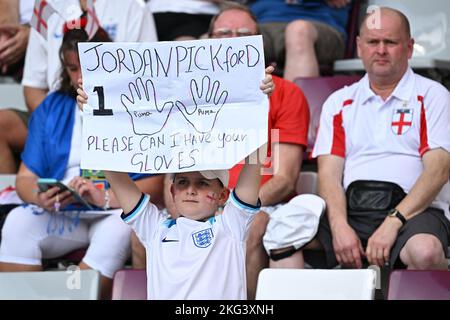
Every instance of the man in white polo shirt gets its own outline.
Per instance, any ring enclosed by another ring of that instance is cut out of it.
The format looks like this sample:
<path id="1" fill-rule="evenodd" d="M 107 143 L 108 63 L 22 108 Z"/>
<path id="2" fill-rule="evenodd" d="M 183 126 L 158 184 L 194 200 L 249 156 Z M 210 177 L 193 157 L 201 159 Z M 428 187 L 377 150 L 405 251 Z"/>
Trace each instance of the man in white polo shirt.
<path id="1" fill-rule="evenodd" d="M 368 262 L 379 266 L 404 267 L 411 269 L 447 269 L 446 254 L 450 236 L 449 207 L 450 190 L 449 183 L 450 159 L 450 95 L 447 89 L 436 82 L 415 74 L 408 66 L 408 59 L 412 56 L 414 40 L 410 36 L 409 22 L 401 12 L 388 8 L 381 8 L 364 19 L 357 42 L 358 53 L 368 74 L 359 82 L 336 92 L 324 103 L 316 145 L 312 155 L 318 157 L 319 175 L 319 193 L 326 200 L 328 211 L 320 226 L 318 238 L 327 253 L 327 262 L 330 267 L 339 264 L 347 267 L 361 268 L 365 257 Z"/>

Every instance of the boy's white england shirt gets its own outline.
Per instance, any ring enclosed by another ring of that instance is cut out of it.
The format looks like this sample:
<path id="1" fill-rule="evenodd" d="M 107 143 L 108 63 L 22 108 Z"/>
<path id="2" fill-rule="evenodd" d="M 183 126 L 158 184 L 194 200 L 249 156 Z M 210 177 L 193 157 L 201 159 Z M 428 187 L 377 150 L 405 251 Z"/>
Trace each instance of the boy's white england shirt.
<path id="1" fill-rule="evenodd" d="M 152 204 L 148 195 L 143 195 L 135 209 L 126 215 L 122 215 L 123 220 L 135 230 L 137 235 L 146 248 L 147 256 L 147 293 L 148 299 L 187 299 L 191 300 L 216 299 L 246 299 L 245 245 L 245 241 L 249 226 L 255 213 L 259 211 L 259 207 L 248 205 L 239 200 L 233 192 L 222 213 L 203 222 L 181 217 L 177 219 L 169 219 Z"/>

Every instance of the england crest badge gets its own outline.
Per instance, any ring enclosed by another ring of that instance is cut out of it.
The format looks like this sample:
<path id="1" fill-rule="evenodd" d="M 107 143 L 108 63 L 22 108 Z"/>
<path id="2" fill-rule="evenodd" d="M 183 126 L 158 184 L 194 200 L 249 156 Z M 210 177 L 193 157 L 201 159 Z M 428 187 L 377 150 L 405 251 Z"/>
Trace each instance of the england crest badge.
<path id="1" fill-rule="evenodd" d="M 410 129 L 412 125 L 413 115 L 413 109 L 406 108 L 402 108 L 400 109 L 395 109 L 393 114 L 391 126 L 393 132 L 397 135 L 401 135 L 405 133 Z"/>
<path id="2" fill-rule="evenodd" d="M 209 246 L 212 242 L 212 240 L 214 236 L 211 228 L 210 228 L 196 232 L 192 234 L 193 241 L 195 245 L 196 246 L 200 248 L 205 248 Z"/>

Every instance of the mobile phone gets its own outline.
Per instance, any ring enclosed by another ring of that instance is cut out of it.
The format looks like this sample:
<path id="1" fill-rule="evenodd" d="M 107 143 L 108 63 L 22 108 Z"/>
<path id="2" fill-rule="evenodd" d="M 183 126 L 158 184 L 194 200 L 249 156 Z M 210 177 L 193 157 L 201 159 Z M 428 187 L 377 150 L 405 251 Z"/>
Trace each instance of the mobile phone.
<path id="1" fill-rule="evenodd" d="M 51 188 L 56 186 L 57 187 L 60 189 L 60 192 L 70 190 L 66 185 L 59 181 L 55 179 L 47 178 L 39 178 L 37 184 L 40 192 L 45 192 Z"/>
<path id="2" fill-rule="evenodd" d="M 79 203 L 89 208 L 89 209 L 93 209 L 93 206 L 90 204 L 74 190 L 61 182 L 55 179 L 49 178 L 39 178 L 37 182 L 38 187 L 40 192 L 45 192 L 51 188 L 57 186 L 60 190 L 60 192 L 69 191 L 74 199 Z"/>

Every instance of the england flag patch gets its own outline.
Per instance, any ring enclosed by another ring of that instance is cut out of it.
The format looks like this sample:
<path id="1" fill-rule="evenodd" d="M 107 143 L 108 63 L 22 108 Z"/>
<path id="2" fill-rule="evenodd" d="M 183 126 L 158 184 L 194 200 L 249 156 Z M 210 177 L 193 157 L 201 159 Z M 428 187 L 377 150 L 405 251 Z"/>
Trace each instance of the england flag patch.
<path id="1" fill-rule="evenodd" d="M 195 245 L 196 246 L 200 248 L 205 248 L 209 246 L 212 242 L 212 240 L 214 236 L 211 228 L 210 228 L 196 232 L 192 234 L 193 241 Z"/>
<path id="2" fill-rule="evenodd" d="M 395 109 L 394 112 L 392 119 L 391 127 L 393 132 L 397 135 L 401 135 L 405 133 L 410 129 L 412 125 L 413 115 L 413 109 L 407 109 L 401 108 L 403 109 Z"/>

